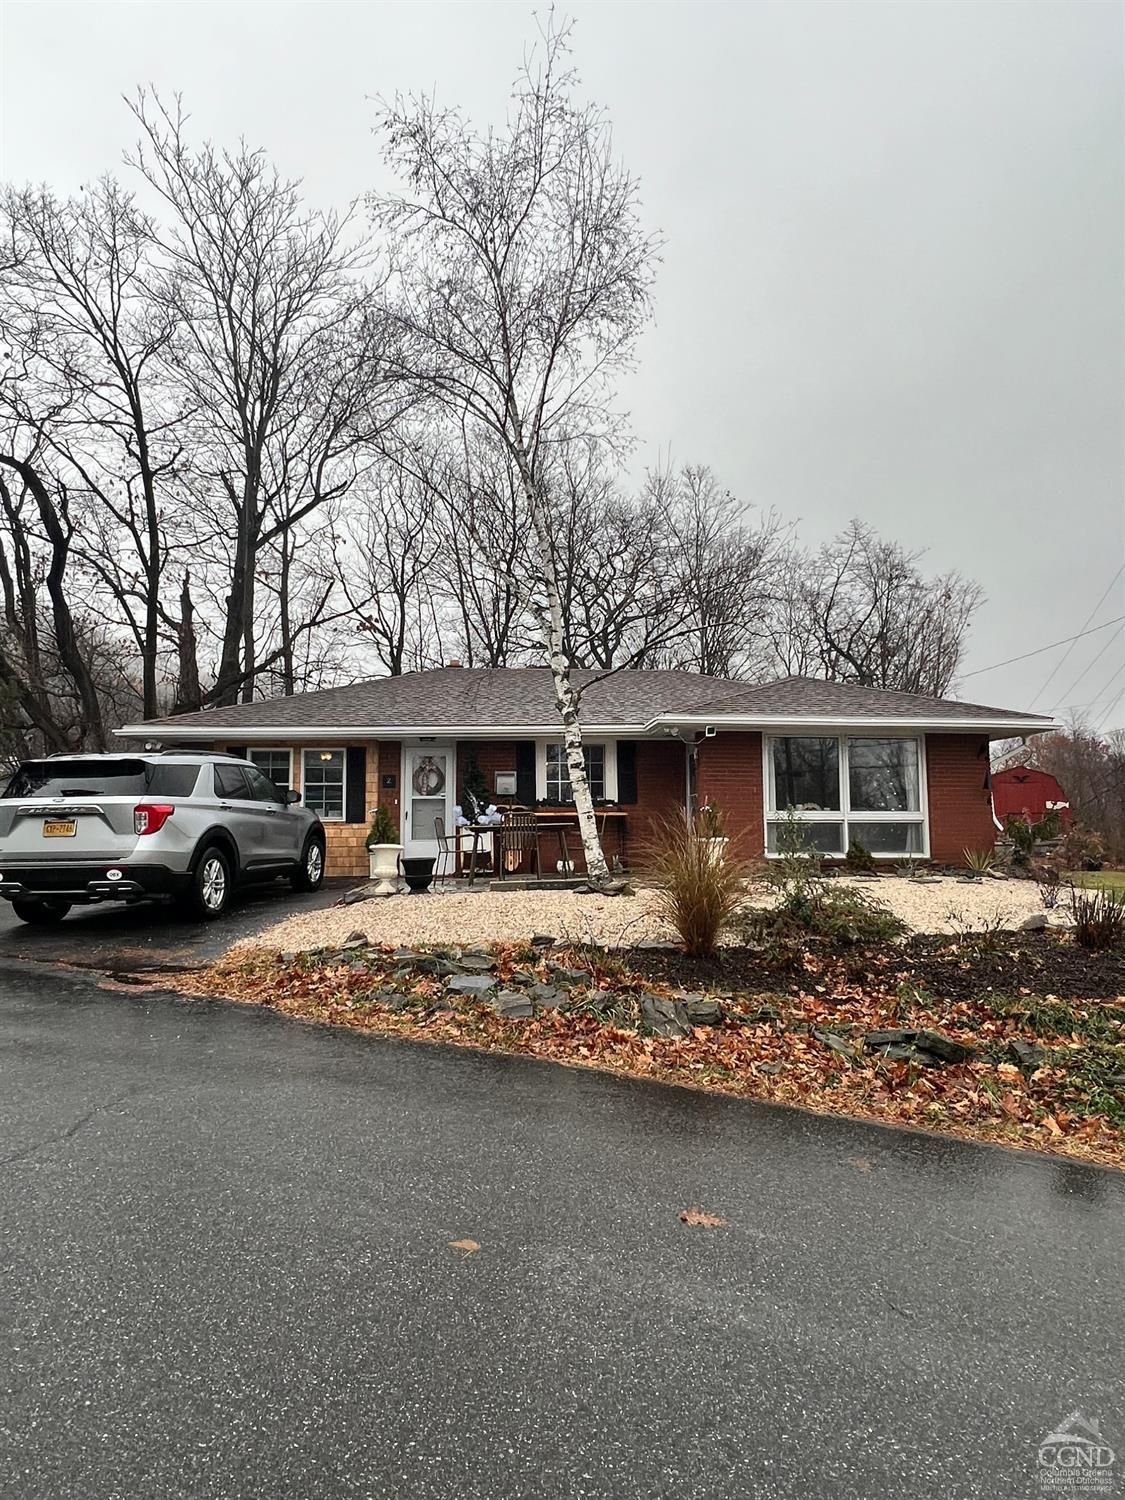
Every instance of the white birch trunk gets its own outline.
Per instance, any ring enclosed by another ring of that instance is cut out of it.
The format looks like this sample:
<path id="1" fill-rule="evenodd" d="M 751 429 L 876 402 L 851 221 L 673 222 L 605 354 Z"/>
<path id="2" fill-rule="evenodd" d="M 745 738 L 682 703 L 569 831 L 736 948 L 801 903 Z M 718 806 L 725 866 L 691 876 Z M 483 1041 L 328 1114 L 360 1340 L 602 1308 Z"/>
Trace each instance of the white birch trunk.
<path id="1" fill-rule="evenodd" d="M 585 766 L 578 697 L 571 681 L 570 664 L 565 651 L 565 635 L 561 596 L 558 588 L 549 528 L 540 507 L 540 499 L 523 452 L 519 456 L 520 473 L 536 536 L 541 578 L 547 600 L 546 618 L 541 620 L 547 638 L 546 643 L 566 750 L 568 771 L 588 876 L 592 884 L 608 885 L 611 875 L 597 830 L 593 801 Z"/>

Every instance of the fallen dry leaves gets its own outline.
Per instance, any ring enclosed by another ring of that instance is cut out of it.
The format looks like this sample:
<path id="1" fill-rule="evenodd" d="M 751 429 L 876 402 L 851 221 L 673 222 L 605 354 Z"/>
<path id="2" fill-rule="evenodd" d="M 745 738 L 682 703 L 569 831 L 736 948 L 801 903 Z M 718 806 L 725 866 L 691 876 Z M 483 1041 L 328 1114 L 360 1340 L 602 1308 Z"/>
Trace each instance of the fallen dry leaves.
<path id="1" fill-rule="evenodd" d="M 738 1011 L 719 1026 L 698 1026 L 684 1039 L 648 1035 L 588 1008 L 543 1012 L 531 1019 L 506 1019 L 474 998 L 449 995 L 439 977 L 412 975 L 403 1009 L 371 1001 L 382 985 L 396 986 L 391 952 L 362 964 L 325 965 L 310 955 L 285 961 L 275 953 L 238 954 L 203 972 L 181 976 L 180 987 L 188 992 L 272 1007 L 291 1017 L 386 1035 L 521 1055 L 843 1115 L 1125 1166 L 1125 1131 L 1108 1115 L 1096 1112 L 1057 1057 L 1026 1074 L 1007 1057 L 1010 1038 L 1029 1035 L 1010 1014 L 997 1014 L 980 999 L 942 1000 L 920 991 L 904 997 L 893 964 L 873 964 L 860 985 L 810 959 L 804 987 L 792 993 L 740 995 L 733 1002 Z M 842 1056 L 817 1037 L 828 1030 L 843 1038 L 894 1025 L 936 1030 L 979 1049 L 973 1061 L 931 1069 L 874 1055 Z M 622 995 L 662 990 L 653 980 L 618 972 L 591 975 L 590 990 Z M 516 967 L 531 968 L 526 953 L 498 945 L 496 973 L 503 983 Z M 581 966 L 583 955 L 554 951 L 551 960 Z M 1080 1050 L 1080 1041 L 1059 1036 L 1046 1046 Z M 1072 1003 L 1095 1008 L 1097 1001 Z"/>
<path id="2" fill-rule="evenodd" d="M 717 1215 L 704 1211 L 696 1206 L 681 1211 L 678 1216 L 679 1220 L 685 1224 L 695 1227 L 715 1228 L 722 1227 L 728 1227 L 729 1221 Z"/>

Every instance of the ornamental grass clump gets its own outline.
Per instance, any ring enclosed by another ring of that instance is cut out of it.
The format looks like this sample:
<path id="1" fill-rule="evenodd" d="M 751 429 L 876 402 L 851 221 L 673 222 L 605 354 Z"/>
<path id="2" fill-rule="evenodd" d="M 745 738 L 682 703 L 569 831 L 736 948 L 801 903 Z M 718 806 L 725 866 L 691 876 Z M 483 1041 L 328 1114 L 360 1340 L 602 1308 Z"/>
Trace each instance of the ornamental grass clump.
<path id="1" fill-rule="evenodd" d="M 1104 950 L 1119 947 L 1125 940 L 1125 896 L 1108 888 L 1091 889 L 1072 887 L 1070 894 L 1075 939 L 1079 945 L 1094 950 Z"/>
<path id="2" fill-rule="evenodd" d="M 674 814 L 654 821 L 641 860 L 656 891 L 656 909 L 676 931 L 687 955 L 706 958 L 714 953 L 721 933 L 731 924 L 745 899 L 746 884 L 751 872 L 738 838 L 724 834 L 720 815 L 710 806 L 706 818 Z"/>

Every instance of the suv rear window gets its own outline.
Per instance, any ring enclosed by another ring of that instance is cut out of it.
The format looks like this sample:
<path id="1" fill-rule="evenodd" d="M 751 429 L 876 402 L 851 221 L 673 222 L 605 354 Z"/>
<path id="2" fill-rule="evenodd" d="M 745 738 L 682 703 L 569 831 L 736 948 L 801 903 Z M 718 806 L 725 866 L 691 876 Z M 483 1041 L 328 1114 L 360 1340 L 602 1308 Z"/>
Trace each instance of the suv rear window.
<path id="1" fill-rule="evenodd" d="M 3 794 L 5 798 L 103 796 L 161 796 L 184 797 L 193 793 L 201 765 L 154 762 L 128 757 L 113 759 L 82 759 L 31 761 L 21 763 Z"/>

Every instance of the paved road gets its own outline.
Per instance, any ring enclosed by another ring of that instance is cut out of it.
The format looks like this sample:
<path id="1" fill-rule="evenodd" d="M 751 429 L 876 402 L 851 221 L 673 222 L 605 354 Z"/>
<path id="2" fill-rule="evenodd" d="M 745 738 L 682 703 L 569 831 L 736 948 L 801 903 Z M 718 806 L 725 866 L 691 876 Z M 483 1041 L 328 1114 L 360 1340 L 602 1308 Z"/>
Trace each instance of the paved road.
<path id="1" fill-rule="evenodd" d="M 295 894 L 284 881 L 237 891 L 226 915 L 218 922 L 199 921 L 166 904 L 76 906 L 58 926 L 32 927 L 15 917 L 8 902 L 0 901 L 0 960 L 17 958 L 95 968 L 113 974 L 150 969 L 178 970 L 212 961 L 237 941 L 296 912 L 330 906 L 355 880 L 331 879 L 315 894 Z"/>
<path id="2" fill-rule="evenodd" d="M 781 1497 L 1033 1497 L 1037 1441 L 1079 1406 L 1125 1450 L 1125 1179 L 1104 1171 L 522 1062 L 304 1028 L 268 1013 L 147 993 L 100 991 L 92 977 L 0 965 L 0 1217 L 0 1494 L 26 1500 L 244 1499 L 484 1500 Z M 676 1214 L 694 1203 L 730 1219 L 726 1230 L 687 1229 Z M 464 1237 L 481 1244 L 471 1255 L 449 1247 Z"/>

